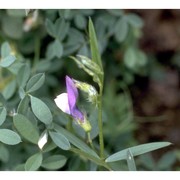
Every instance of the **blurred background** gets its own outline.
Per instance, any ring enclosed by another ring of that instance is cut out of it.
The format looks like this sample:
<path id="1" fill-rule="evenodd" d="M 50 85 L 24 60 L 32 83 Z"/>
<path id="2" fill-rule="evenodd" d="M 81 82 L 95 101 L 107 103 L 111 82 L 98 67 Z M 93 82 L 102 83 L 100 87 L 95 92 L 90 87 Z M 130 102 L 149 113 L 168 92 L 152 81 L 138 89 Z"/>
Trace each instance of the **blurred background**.
<path id="1" fill-rule="evenodd" d="M 139 144 L 158 141 L 168 141 L 174 144 L 170 147 L 166 148 L 150 153 L 141 156 L 137 158 L 137 163 L 141 170 L 180 170 L 180 61 L 180 10 L 115 10 L 95 10 L 91 9 L 71 10 L 12 10 L 0 10 L 0 44 L 6 41 L 8 41 L 19 61 L 27 61 L 30 65 L 32 72 L 46 72 L 46 83 L 36 96 L 52 99 L 58 94 L 60 90 L 65 89 L 64 77 L 67 74 L 75 79 L 91 83 L 96 86 L 90 77 L 77 67 L 75 63 L 68 58 L 71 55 L 81 54 L 90 57 L 87 26 L 88 19 L 90 16 L 95 26 L 104 67 L 105 77 L 103 105 L 105 145 L 108 152 L 114 152 L 118 150 Z M 0 78 L 0 92 L 5 94 L 5 88 L 8 84 L 12 75 L 8 72 L 2 72 Z M 16 99 L 17 89 L 15 88 L 7 98 L 12 107 L 16 107 Z M 71 164 L 75 171 L 79 167 L 77 162 L 72 161 Z M 0 162 L 6 162 L 0 154 Z M 86 102 L 82 107 L 86 108 Z M 13 72 L 13 66 L 10 71 Z"/>

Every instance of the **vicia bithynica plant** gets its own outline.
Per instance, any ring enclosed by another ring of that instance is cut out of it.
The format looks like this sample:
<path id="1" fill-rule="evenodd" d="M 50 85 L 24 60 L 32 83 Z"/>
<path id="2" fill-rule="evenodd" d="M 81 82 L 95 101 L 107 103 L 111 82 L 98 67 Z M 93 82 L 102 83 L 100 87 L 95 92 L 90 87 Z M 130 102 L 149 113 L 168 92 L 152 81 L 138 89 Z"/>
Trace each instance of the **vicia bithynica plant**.
<path id="1" fill-rule="evenodd" d="M 59 14 L 64 16 L 52 22 L 55 16 L 51 16 L 51 12 L 47 12 L 50 18 L 45 21 L 47 32 L 53 40 L 47 47 L 46 60 L 39 61 L 40 57 L 40 36 L 35 36 L 35 47 L 34 61 L 32 63 L 20 55 L 17 50 L 13 48 L 13 44 L 5 42 L 1 46 L 0 77 L 0 90 L 3 90 L 0 94 L 0 160 L 5 164 L 13 164 L 16 159 L 16 162 L 12 170 L 60 170 L 62 167 L 68 170 L 79 169 L 75 167 L 82 167 L 87 170 L 122 170 L 114 167 L 114 163 L 119 162 L 123 160 L 127 161 L 127 168 L 132 171 L 137 169 L 134 157 L 169 145 L 169 142 L 156 142 L 144 144 L 127 148 L 114 153 L 119 147 L 114 145 L 122 142 L 111 141 L 114 137 L 107 138 L 107 131 L 116 131 L 106 122 L 114 121 L 115 127 L 117 122 L 114 117 L 110 119 L 104 117 L 104 91 L 112 86 L 104 87 L 104 79 L 106 75 L 101 57 L 99 46 L 94 26 L 90 18 L 88 25 L 88 42 L 86 42 L 81 33 L 71 27 L 70 19 L 75 19 L 75 23 L 80 18 L 81 20 L 93 13 L 93 11 L 82 11 L 82 14 L 73 10 L 75 16 L 68 16 L 69 11 L 63 11 L 61 10 Z M 69 70 L 63 79 L 63 83 L 59 83 L 58 79 L 53 78 L 62 65 L 58 58 L 69 56 L 66 60 L 70 62 L 74 61 L 81 70 L 85 72 L 88 77 L 94 81 L 90 83 L 82 76 L 77 78 Z M 41 22 L 38 16 L 43 14 L 35 12 L 29 18 L 35 18 L 33 22 L 26 32 L 27 33 L 33 29 Z M 89 56 L 79 52 L 76 56 L 74 54 L 78 48 L 86 47 L 90 44 L 90 51 Z M 51 89 L 56 89 L 56 91 L 49 98 L 48 93 Z M 115 18 L 121 19 L 121 14 L 119 10 Z M 107 113 L 112 114 L 114 106 L 112 109 L 106 109 Z M 122 19 L 127 24 L 128 17 Z M 115 101 L 111 98 L 112 103 L 117 103 L 119 99 Z M 10 157 L 17 157 L 11 162 Z M 14 34 L 14 38 L 20 36 L 19 34 Z M 67 46 L 71 48 L 69 55 Z M 86 99 L 85 103 L 82 103 L 82 98 Z M 117 108 L 124 105 L 125 104 L 118 104 Z M 107 147 L 108 142 L 112 145 Z M 115 33 L 118 35 L 117 27 Z M 81 93 L 86 96 L 81 97 Z M 104 128 L 107 123 L 108 128 Z M 17 148 L 13 148 L 15 144 Z"/>

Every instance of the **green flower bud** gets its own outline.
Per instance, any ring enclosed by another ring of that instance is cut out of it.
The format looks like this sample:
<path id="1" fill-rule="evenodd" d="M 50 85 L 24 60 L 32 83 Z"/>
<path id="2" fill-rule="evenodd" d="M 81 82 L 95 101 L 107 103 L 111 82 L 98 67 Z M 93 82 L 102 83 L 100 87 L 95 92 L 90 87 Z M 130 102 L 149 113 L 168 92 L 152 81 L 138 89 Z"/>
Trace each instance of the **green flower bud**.
<path id="1" fill-rule="evenodd" d="M 83 91 L 84 92 L 88 94 L 88 101 L 96 105 L 97 105 L 97 100 L 98 94 L 96 90 L 93 86 L 88 84 L 84 82 L 78 81 L 73 79 L 74 82 L 76 87 Z"/>
<path id="2" fill-rule="evenodd" d="M 78 124 L 83 128 L 85 132 L 90 132 L 92 128 L 90 122 L 85 118 L 84 122 L 80 121 L 78 121 Z"/>

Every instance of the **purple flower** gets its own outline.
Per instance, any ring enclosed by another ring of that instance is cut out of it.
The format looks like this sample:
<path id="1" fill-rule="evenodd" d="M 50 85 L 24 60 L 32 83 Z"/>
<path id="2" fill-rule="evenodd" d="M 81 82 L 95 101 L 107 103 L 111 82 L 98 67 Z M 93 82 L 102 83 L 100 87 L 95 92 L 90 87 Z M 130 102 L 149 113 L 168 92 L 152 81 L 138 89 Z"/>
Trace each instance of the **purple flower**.
<path id="1" fill-rule="evenodd" d="M 76 104 L 78 96 L 78 91 L 73 81 L 70 77 L 66 76 L 66 87 L 67 93 L 63 93 L 57 96 L 55 100 L 56 105 L 64 112 L 72 116 L 75 120 L 80 121 L 80 123 L 83 123 L 85 118 L 83 113 L 79 110 Z"/>

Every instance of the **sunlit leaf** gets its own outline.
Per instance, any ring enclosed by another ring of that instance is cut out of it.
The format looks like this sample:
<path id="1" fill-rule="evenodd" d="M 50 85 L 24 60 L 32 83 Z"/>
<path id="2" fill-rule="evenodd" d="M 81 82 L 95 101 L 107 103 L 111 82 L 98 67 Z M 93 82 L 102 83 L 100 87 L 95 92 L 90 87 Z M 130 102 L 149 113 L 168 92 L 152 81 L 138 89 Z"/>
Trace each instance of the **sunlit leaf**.
<path id="1" fill-rule="evenodd" d="M 103 65 L 102 67 L 101 57 L 99 51 L 97 39 L 95 31 L 94 26 L 91 19 L 89 19 L 89 34 L 90 44 L 92 57 L 92 61 L 93 61 L 98 64 L 102 71 L 103 71 Z"/>
<path id="2" fill-rule="evenodd" d="M 11 52 L 11 48 L 8 42 L 4 42 L 1 46 L 1 57 L 2 59 L 8 56 L 8 54 L 9 56 Z"/>
<path id="3" fill-rule="evenodd" d="M 4 97 L 4 98 L 8 100 L 9 99 L 14 95 L 16 88 L 16 81 L 14 80 L 12 80 L 5 88 L 2 93 Z"/>
<path id="4" fill-rule="evenodd" d="M 16 59 L 17 58 L 13 55 L 9 55 L 7 56 L 0 61 L 0 66 L 6 68 L 13 64 Z"/>

